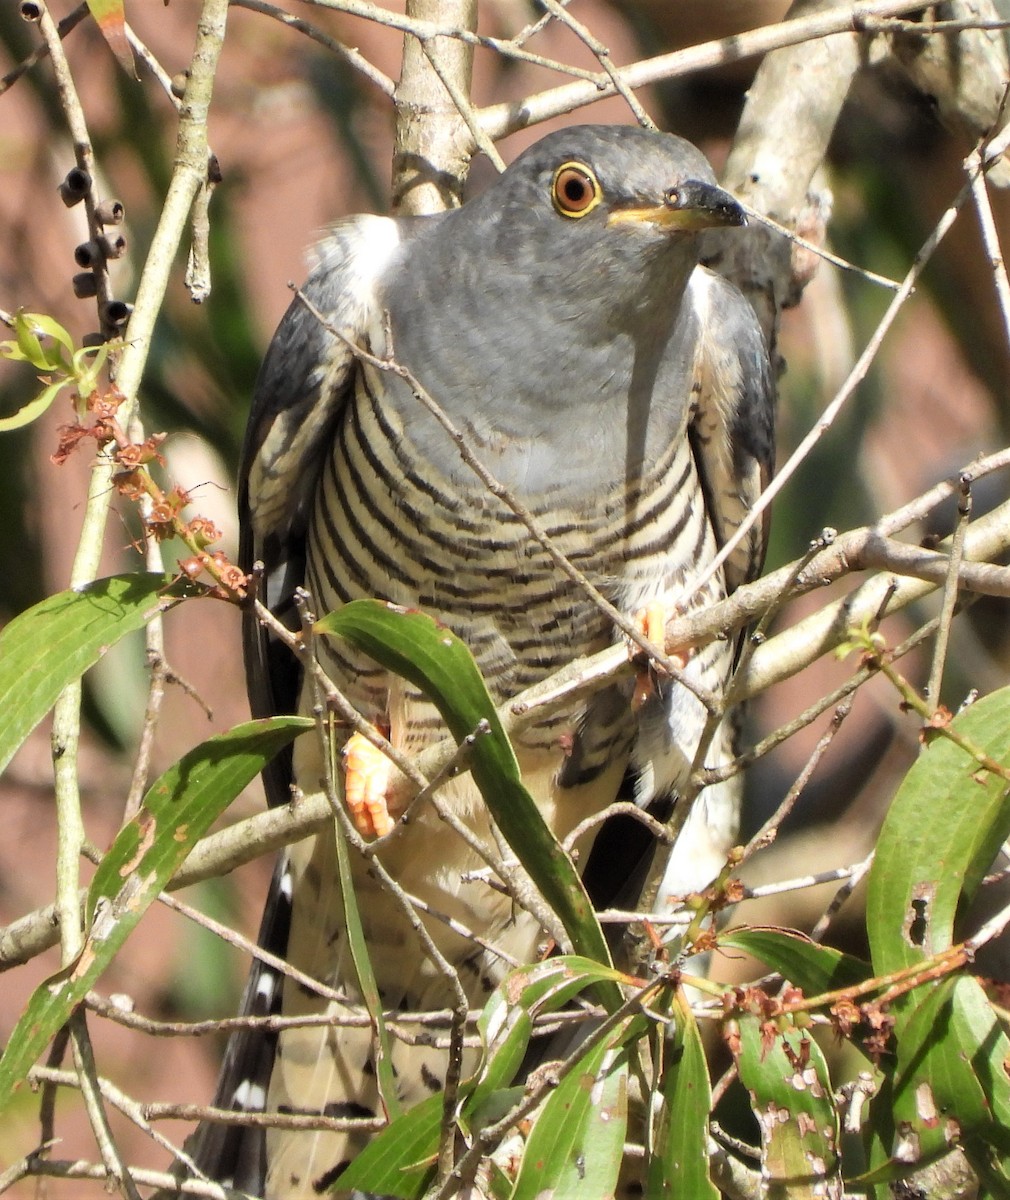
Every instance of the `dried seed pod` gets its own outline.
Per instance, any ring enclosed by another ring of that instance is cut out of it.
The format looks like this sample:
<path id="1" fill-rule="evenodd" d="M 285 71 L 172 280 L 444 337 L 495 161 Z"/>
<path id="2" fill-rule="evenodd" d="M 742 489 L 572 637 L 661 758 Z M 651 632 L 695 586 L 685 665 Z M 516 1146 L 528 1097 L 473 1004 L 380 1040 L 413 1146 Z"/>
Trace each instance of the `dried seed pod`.
<path id="1" fill-rule="evenodd" d="M 120 300 L 112 299 L 101 306 L 101 317 L 106 324 L 114 328 L 118 328 L 126 324 L 133 310 L 133 305 Z"/>
<path id="2" fill-rule="evenodd" d="M 79 167 L 73 167 L 59 186 L 59 193 L 63 202 L 67 207 L 71 207 L 79 203 L 89 192 L 92 182 L 88 172 Z"/>
<path id="3" fill-rule="evenodd" d="M 72 284 L 75 297 L 79 299 L 86 299 L 94 297 L 97 293 L 97 278 L 91 270 L 73 275 Z"/>
<path id="4" fill-rule="evenodd" d="M 94 268 L 99 267 L 104 263 L 105 255 L 102 248 L 97 241 L 91 240 L 77 246 L 74 252 L 75 261 L 80 268 Z"/>
<path id="5" fill-rule="evenodd" d="M 120 233 L 103 233 L 98 239 L 98 244 L 106 259 L 119 259 L 125 252 L 127 243 L 125 237 Z"/>
<path id="6" fill-rule="evenodd" d="M 123 221 L 125 212 L 123 203 L 117 199 L 107 199 L 96 207 L 96 219 L 104 226 L 113 226 L 118 225 Z"/>
<path id="7" fill-rule="evenodd" d="M 189 78 L 189 70 L 175 74 L 172 78 L 170 86 L 172 95 L 179 99 L 183 98 Z"/>

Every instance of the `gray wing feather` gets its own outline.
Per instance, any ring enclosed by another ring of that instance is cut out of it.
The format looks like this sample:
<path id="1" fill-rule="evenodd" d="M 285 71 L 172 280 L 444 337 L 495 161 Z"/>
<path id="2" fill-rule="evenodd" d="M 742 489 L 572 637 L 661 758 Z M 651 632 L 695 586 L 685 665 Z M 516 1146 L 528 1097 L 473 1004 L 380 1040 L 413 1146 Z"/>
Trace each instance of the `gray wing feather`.
<path id="1" fill-rule="evenodd" d="M 306 529 L 321 464 L 352 388 L 356 367 L 354 352 L 296 297 L 274 336 L 261 369 L 252 401 L 239 484 L 240 564 L 248 572 L 257 561 L 265 565 L 260 599 L 284 622 L 295 628 L 293 593 L 304 581 Z M 377 297 L 381 278 L 400 244 L 399 224 L 394 219 L 360 215 L 335 225 L 317 250 L 317 262 L 302 291 L 331 326 L 342 331 L 355 345 L 365 343 L 370 328 L 381 320 L 381 304 Z M 268 637 L 250 609 L 245 621 L 244 646 L 250 704 L 255 717 L 296 710 L 301 673 L 291 653 Z M 269 798 L 275 804 L 288 800 L 288 766 L 283 759 L 264 774 Z"/>
<path id="2" fill-rule="evenodd" d="M 695 372 L 698 388 L 690 435 L 709 514 L 720 546 L 725 544 L 749 513 L 774 469 L 774 415 L 775 391 L 763 335 L 751 305 L 733 285 L 707 269 L 698 268 L 691 287 L 701 325 Z M 758 575 L 764 556 L 767 531 L 767 512 L 730 556 L 725 569 L 727 588 L 729 592 Z"/>

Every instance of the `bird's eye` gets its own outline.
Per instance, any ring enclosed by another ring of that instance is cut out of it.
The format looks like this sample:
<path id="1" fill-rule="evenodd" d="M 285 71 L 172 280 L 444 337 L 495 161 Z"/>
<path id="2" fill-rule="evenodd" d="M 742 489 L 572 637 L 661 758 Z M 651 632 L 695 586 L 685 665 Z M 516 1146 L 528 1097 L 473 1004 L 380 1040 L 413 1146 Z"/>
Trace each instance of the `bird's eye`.
<path id="1" fill-rule="evenodd" d="M 664 195 L 664 202 L 667 207 L 672 208 L 677 208 L 680 202 L 680 192 L 675 188 L 669 188 Z"/>
<path id="2" fill-rule="evenodd" d="M 571 218 L 579 218 L 588 214 L 602 200 L 602 192 L 598 180 L 589 168 L 582 164 L 574 162 L 565 162 L 555 171 L 552 187 L 552 201 L 556 210 L 563 216 Z"/>

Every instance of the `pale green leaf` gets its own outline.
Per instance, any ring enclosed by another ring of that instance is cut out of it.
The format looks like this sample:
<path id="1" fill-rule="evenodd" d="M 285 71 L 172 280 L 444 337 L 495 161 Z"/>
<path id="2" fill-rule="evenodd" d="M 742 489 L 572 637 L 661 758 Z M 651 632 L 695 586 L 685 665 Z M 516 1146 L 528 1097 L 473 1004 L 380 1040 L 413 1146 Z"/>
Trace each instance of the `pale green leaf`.
<path id="1" fill-rule="evenodd" d="M 121 829 L 95 873 L 86 902 L 87 931 L 83 949 L 74 963 L 38 987 L 10 1036 L 0 1064 L 0 1112 L 23 1084 L 31 1066 L 110 963 L 136 925 L 209 826 L 274 755 L 313 723 L 309 718 L 280 717 L 243 724 L 196 747 L 160 777 L 146 793 L 140 812 Z"/>

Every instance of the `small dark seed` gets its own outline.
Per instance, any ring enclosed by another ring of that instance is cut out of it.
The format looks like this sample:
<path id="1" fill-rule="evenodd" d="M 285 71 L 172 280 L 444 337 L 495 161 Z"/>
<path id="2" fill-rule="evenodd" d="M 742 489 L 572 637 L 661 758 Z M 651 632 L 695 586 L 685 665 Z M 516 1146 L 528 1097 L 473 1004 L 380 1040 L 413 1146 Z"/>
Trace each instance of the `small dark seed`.
<path id="1" fill-rule="evenodd" d="M 105 258 L 102 249 L 96 241 L 92 240 L 78 245 L 74 252 L 75 261 L 79 267 L 86 268 L 100 266 Z"/>
<path id="2" fill-rule="evenodd" d="M 93 272 L 87 271 L 73 275 L 72 283 L 74 294 L 78 299 L 86 299 L 94 297 L 97 293 L 97 279 Z"/>
<path id="3" fill-rule="evenodd" d="M 106 259 L 119 259 L 125 252 L 127 243 L 125 237 L 119 233 L 102 234 L 98 240 L 99 245 Z"/>
<path id="4" fill-rule="evenodd" d="M 91 178 L 88 172 L 78 167 L 74 167 L 70 170 L 65 178 L 59 186 L 59 193 L 64 204 L 68 207 L 72 207 L 81 201 L 91 188 Z"/>
<path id="5" fill-rule="evenodd" d="M 123 220 L 125 212 L 124 205 L 117 199 L 109 199 L 98 205 L 96 209 L 96 217 L 103 226 L 112 226 L 120 224 Z"/>
<path id="6" fill-rule="evenodd" d="M 115 328 L 122 326 L 128 321 L 133 309 L 132 305 L 124 301 L 112 299 L 102 306 L 101 315 L 104 322 Z"/>

